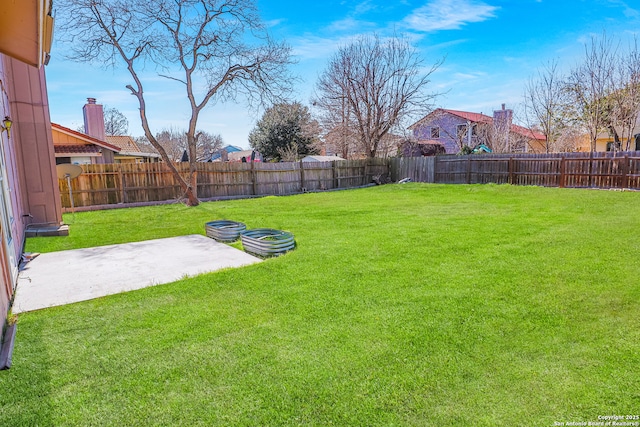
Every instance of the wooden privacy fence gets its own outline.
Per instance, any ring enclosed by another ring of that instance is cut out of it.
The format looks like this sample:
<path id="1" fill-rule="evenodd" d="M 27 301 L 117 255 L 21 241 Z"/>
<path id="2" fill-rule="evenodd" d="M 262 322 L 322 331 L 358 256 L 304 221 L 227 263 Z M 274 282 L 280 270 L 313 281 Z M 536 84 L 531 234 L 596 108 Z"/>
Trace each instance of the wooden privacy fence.
<path id="1" fill-rule="evenodd" d="M 601 153 L 505 154 L 491 154 L 460 156 L 450 155 L 430 157 L 378 159 L 326 162 L 240 163 L 198 163 L 198 196 L 202 199 L 264 195 L 284 195 L 310 191 L 358 187 L 370 183 L 375 176 L 390 175 L 392 182 L 407 178 L 417 182 L 460 184 L 489 183 L 584 188 L 619 188 L 640 189 L 640 152 Z M 83 174 L 71 181 L 75 207 L 156 202 L 179 199 L 183 194 L 173 176 L 164 163 L 147 163 L 143 164 L 105 164 L 83 165 Z M 66 180 L 58 180 L 63 207 L 70 208 L 69 193 Z M 188 177 L 188 164 L 176 164 L 183 177 Z"/>
<path id="2" fill-rule="evenodd" d="M 459 184 L 495 183 L 502 184 L 548 186 L 582 188 L 619 188 L 640 189 L 640 152 L 609 152 L 605 153 L 563 153 L 541 154 L 491 154 L 460 156 L 440 156 L 428 158 L 404 158 L 390 159 L 391 179 L 395 181 L 408 177 L 414 181 L 425 182 Z"/>
<path id="3" fill-rule="evenodd" d="M 389 174 L 389 162 L 383 158 L 363 160 L 327 162 L 241 163 L 197 163 L 198 198 L 205 199 L 262 195 L 284 195 L 310 191 L 357 187 L 370 183 L 373 176 Z M 123 204 L 130 204 L 174 200 L 184 196 L 175 178 L 164 163 L 137 163 L 135 164 L 104 164 L 82 165 L 83 173 L 71 182 L 75 207 Z M 59 180 L 59 186 L 63 207 L 70 208 L 69 191 L 66 180 Z M 180 163 L 176 165 L 183 177 L 188 177 L 189 165 Z"/>

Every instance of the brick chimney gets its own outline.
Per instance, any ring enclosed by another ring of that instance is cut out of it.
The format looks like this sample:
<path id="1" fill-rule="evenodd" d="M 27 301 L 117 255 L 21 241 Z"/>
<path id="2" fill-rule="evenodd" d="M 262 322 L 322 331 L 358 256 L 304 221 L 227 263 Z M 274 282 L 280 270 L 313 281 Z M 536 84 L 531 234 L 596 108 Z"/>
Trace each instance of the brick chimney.
<path id="1" fill-rule="evenodd" d="M 511 148 L 510 133 L 513 116 L 513 110 L 506 108 L 505 104 L 502 104 L 500 110 L 495 110 L 493 116 L 493 121 L 495 134 L 492 143 L 492 149 L 499 152 L 502 151 L 507 152 L 511 151 L 512 147 Z"/>
<path id="2" fill-rule="evenodd" d="M 509 109 L 506 109 L 506 105 L 503 103 L 501 106 L 501 110 L 494 110 L 494 124 L 497 129 L 501 129 L 506 130 L 510 129 L 512 123 L 513 115 L 513 110 Z"/>
<path id="3" fill-rule="evenodd" d="M 85 104 L 83 108 L 84 118 L 84 128 L 86 134 L 102 141 L 105 141 L 105 129 L 103 107 L 101 104 L 96 104 L 96 98 L 87 98 L 87 104 Z"/>

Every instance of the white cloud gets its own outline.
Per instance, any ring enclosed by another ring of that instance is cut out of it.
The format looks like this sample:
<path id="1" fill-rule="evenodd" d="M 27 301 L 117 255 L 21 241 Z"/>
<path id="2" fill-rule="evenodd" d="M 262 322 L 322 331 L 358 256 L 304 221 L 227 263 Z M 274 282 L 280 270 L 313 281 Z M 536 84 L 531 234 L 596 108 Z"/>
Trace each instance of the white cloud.
<path id="1" fill-rule="evenodd" d="M 632 7 L 628 5 L 625 1 L 619 0 L 611 0 L 610 2 L 612 5 L 621 7 L 623 10 L 624 15 L 628 18 L 630 18 L 635 19 L 640 18 L 640 10 L 632 8 Z"/>
<path id="2" fill-rule="evenodd" d="M 307 36 L 292 39 L 293 54 L 305 60 L 312 59 L 322 59 L 330 57 L 334 53 L 342 46 L 346 45 L 354 39 L 357 35 L 347 35 L 334 38 L 328 38 L 310 35 L 305 35 Z"/>
<path id="3" fill-rule="evenodd" d="M 267 21 L 264 23 L 267 28 L 272 28 L 278 26 L 287 20 L 284 19 L 275 19 Z"/>
<path id="4" fill-rule="evenodd" d="M 482 78 L 487 76 L 487 73 L 481 72 L 475 72 L 467 73 L 457 72 L 453 74 L 453 78 L 458 81 L 462 81 L 463 80 L 467 81 L 472 80 L 477 80 L 478 78 Z"/>
<path id="5" fill-rule="evenodd" d="M 369 12 L 369 11 L 377 9 L 377 6 L 373 4 L 370 0 L 366 0 L 355 6 L 354 13 L 357 15 L 363 14 Z"/>
<path id="6" fill-rule="evenodd" d="M 371 28 L 375 26 L 375 24 L 369 22 L 357 20 L 348 16 L 347 18 L 340 20 L 332 22 L 326 29 L 327 31 L 332 32 L 345 32 L 355 30 L 361 31 L 364 28 Z"/>
<path id="7" fill-rule="evenodd" d="M 404 19 L 404 23 L 410 28 L 414 30 L 427 32 L 443 30 L 459 29 L 468 23 L 479 22 L 495 17 L 495 11 L 499 8 L 485 3 L 481 1 L 471 0 L 430 0 L 427 4 L 413 11 L 413 13 Z"/>

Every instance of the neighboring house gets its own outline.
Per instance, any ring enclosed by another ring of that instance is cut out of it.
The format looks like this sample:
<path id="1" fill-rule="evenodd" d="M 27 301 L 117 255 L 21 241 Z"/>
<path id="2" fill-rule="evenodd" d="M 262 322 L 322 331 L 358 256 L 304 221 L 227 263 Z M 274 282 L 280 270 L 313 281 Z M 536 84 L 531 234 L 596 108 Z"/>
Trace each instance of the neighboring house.
<path id="1" fill-rule="evenodd" d="M 235 152 L 239 152 L 244 150 L 240 147 L 229 145 L 227 145 L 218 151 L 212 154 L 210 161 L 214 162 L 215 161 L 228 161 L 228 154 Z"/>
<path id="2" fill-rule="evenodd" d="M 484 143 L 495 152 L 537 152 L 544 146 L 545 136 L 538 132 L 516 125 L 512 123 L 513 111 L 505 108 L 504 103 L 501 110 L 496 110 L 493 117 L 478 113 L 444 109 L 437 109 L 409 127 L 417 143 L 436 144 L 441 144 L 447 154 L 454 154 L 460 152 L 463 146 L 468 146 L 472 148 Z"/>
<path id="3" fill-rule="evenodd" d="M 601 132 L 598 136 L 596 142 L 596 151 L 598 152 L 627 150 L 626 144 L 627 140 L 627 135 L 622 134 L 630 132 L 627 129 L 624 133 L 622 129 L 616 129 L 612 128 L 605 132 Z M 631 142 L 628 151 L 640 151 L 640 116 L 639 114 L 634 127 L 631 131 Z"/>
<path id="4" fill-rule="evenodd" d="M 244 150 L 240 147 L 229 145 L 224 147 L 212 155 L 210 162 L 250 162 L 253 154 L 254 162 L 263 162 L 263 157 L 259 152 L 252 150 Z"/>
<path id="5" fill-rule="evenodd" d="M 120 151 L 119 147 L 93 137 L 81 132 L 70 129 L 52 122 L 51 126 L 56 164 L 72 163 L 73 164 L 95 164 L 114 163 L 115 155 Z"/>
<path id="6" fill-rule="evenodd" d="M 244 150 L 240 151 L 235 151 L 227 154 L 227 162 L 250 162 L 253 155 L 253 162 L 259 162 L 263 161 L 262 155 L 258 152 L 253 150 Z"/>
<path id="7" fill-rule="evenodd" d="M 117 147 L 121 150 L 114 154 L 114 163 L 152 163 L 159 162 L 161 158 L 159 154 L 143 152 L 134 140 L 129 136 L 114 136 L 106 135 L 106 142 Z"/>
<path id="8" fill-rule="evenodd" d="M 49 2 L 41 1 L 3 1 L 0 17 L 0 118 L 7 116 L 8 120 L 0 130 L 0 317 L 5 318 L 17 282 L 18 268 L 27 235 L 62 235 L 68 233 L 68 228 L 62 225 L 62 211 L 55 164 L 47 93 L 43 65 L 47 62 L 51 44 L 51 35 L 53 24 Z"/>
<path id="9" fill-rule="evenodd" d="M 330 155 L 329 156 L 315 155 L 309 155 L 301 159 L 302 162 L 330 162 L 334 161 L 345 160 L 344 158 L 338 156 L 334 156 Z"/>
<path id="10" fill-rule="evenodd" d="M 96 98 L 89 98 L 83 108 L 84 124 L 84 132 L 76 131 L 54 123 L 52 125 L 52 131 L 56 160 L 56 164 L 68 163 L 77 164 L 133 163 L 158 162 L 161 156 L 156 153 L 144 153 L 130 136 L 109 136 L 105 134 L 103 106 L 96 103 Z"/>

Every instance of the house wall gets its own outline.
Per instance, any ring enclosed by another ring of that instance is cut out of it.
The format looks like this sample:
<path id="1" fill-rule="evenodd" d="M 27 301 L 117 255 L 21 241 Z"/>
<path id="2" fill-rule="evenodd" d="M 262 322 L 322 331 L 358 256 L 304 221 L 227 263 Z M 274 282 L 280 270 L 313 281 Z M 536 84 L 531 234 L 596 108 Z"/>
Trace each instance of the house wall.
<path id="1" fill-rule="evenodd" d="M 86 143 L 75 138 L 70 135 L 61 132 L 54 128 L 52 131 L 52 138 L 54 145 L 79 145 L 77 144 L 85 145 Z"/>
<path id="2" fill-rule="evenodd" d="M 602 137 L 597 139 L 596 144 L 596 152 L 607 152 L 607 145 L 614 142 L 614 137 Z M 638 148 L 640 148 L 640 138 L 632 138 L 629 149 L 629 151 L 638 151 Z M 621 143 L 621 150 L 626 150 L 626 140 Z M 586 150 L 588 152 L 588 146 Z"/>
<path id="3" fill-rule="evenodd" d="M 10 108 L 13 125 L 11 132 L 14 145 L 15 161 L 19 175 L 20 188 L 18 197 L 22 200 L 21 211 L 25 223 L 19 221 L 23 232 L 25 226 L 33 224 L 59 225 L 62 221 L 62 210 L 55 167 L 55 161 L 44 68 L 37 69 L 12 58 L 4 57 L 4 65 L 7 76 Z"/>
<path id="4" fill-rule="evenodd" d="M 441 142 L 445 148 L 447 154 L 455 154 L 459 152 L 461 148 L 458 141 L 457 129 L 458 125 L 466 125 L 469 123 L 464 119 L 448 113 L 436 114 L 431 120 L 421 123 L 414 128 L 413 133 L 414 137 L 419 141 L 431 140 Z M 431 133 L 431 128 L 438 126 L 440 129 L 440 138 L 432 138 Z M 470 145 L 473 146 L 477 144 L 478 140 L 477 136 L 472 136 L 472 141 Z M 463 143 L 467 143 L 468 139 L 464 136 Z"/>
<path id="5" fill-rule="evenodd" d="M 13 273 L 16 256 L 18 255 L 16 247 L 21 245 L 20 239 L 12 236 L 20 236 L 20 201 L 17 197 L 18 193 L 16 184 L 18 181 L 11 141 L 8 137 L 7 133 L 3 131 L 0 135 L 0 172 L 2 180 L 0 188 L 0 318 L 6 317 L 15 282 Z M 4 64 L 3 55 L 0 55 L 0 119 L 11 115 L 7 85 L 8 79 Z M 0 323 L 0 332 L 2 329 L 2 323 Z M 12 264 L 11 257 L 15 259 Z M 12 243 L 8 244 L 11 238 Z"/>
<path id="6" fill-rule="evenodd" d="M 8 56 L 0 55 L 0 117 L 8 116 L 12 120 L 11 135 L 4 131 L 0 132 L 0 151 L 2 167 L 2 186 L 0 190 L 0 302 L 0 316 L 5 317 L 17 278 L 17 267 L 24 245 L 26 227 L 30 224 L 60 224 L 62 210 L 55 171 L 53 147 L 50 130 L 50 122 L 44 75 L 44 70 L 29 66 Z"/>

